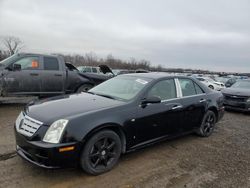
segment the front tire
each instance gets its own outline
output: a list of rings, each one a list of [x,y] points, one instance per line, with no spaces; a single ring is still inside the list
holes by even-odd
[[[215,126],[216,120],[216,116],[214,112],[209,110],[208,110],[206,114],[204,115],[201,126],[200,127],[197,131],[197,134],[203,137],[207,137],[211,135],[213,133]]]
[[[117,163],[119,159],[121,152],[121,147],[122,149],[120,137],[114,132],[109,130],[104,130],[97,133],[90,138],[87,142],[82,152],[80,160],[80,164],[82,169],[86,172],[93,175],[98,175],[108,171],[112,169]]]

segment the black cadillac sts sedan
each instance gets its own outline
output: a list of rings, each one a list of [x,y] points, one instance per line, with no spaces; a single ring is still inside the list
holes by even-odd
[[[223,101],[223,97],[221,93],[211,90],[193,78],[177,76],[172,76],[162,73],[140,73],[117,76],[97,86],[85,93],[56,97],[36,102],[27,106],[20,114],[15,123],[16,145],[17,152],[21,157],[30,162],[41,167],[50,168],[54,168],[80,165],[82,169],[91,174],[96,175],[112,169],[117,162],[121,154],[138,149],[157,142],[185,134],[195,132],[199,135],[205,137],[210,136],[214,129],[216,122],[220,120],[224,113]]]

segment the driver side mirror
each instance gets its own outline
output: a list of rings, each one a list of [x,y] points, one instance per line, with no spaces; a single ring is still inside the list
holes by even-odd
[[[156,96],[151,96],[147,97],[147,98],[143,100],[141,104],[144,106],[151,103],[151,104],[154,103],[160,103],[161,102],[161,98]]]
[[[21,69],[21,65],[19,64],[13,64],[12,69],[14,71],[20,71]]]

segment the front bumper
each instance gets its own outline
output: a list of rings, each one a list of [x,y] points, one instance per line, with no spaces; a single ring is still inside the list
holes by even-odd
[[[241,102],[226,100],[224,100],[224,105],[226,109],[239,111],[246,112],[250,112],[250,104],[246,102]]]
[[[79,160],[81,148],[81,143],[71,143],[53,144],[45,143],[41,141],[29,141],[26,137],[19,133],[18,133],[15,128],[16,144],[16,150],[18,155],[27,161],[31,163],[40,167],[47,168],[73,167],[77,166]],[[69,146],[74,146],[74,150],[61,152],[58,149],[67,147]]]

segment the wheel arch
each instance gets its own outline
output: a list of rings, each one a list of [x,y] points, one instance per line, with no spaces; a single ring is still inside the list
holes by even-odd
[[[111,130],[115,132],[120,138],[122,146],[122,153],[125,153],[126,151],[126,139],[127,141],[125,133],[121,125],[120,125],[116,123],[107,123],[103,124],[93,129],[88,133],[87,134],[83,139],[83,147],[89,138],[90,138],[96,133],[103,130]]]
[[[216,123],[218,119],[218,111],[216,107],[215,106],[211,106],[207,109],[209,110],[213,112],[214,112],[214,113],[216,117]]]

